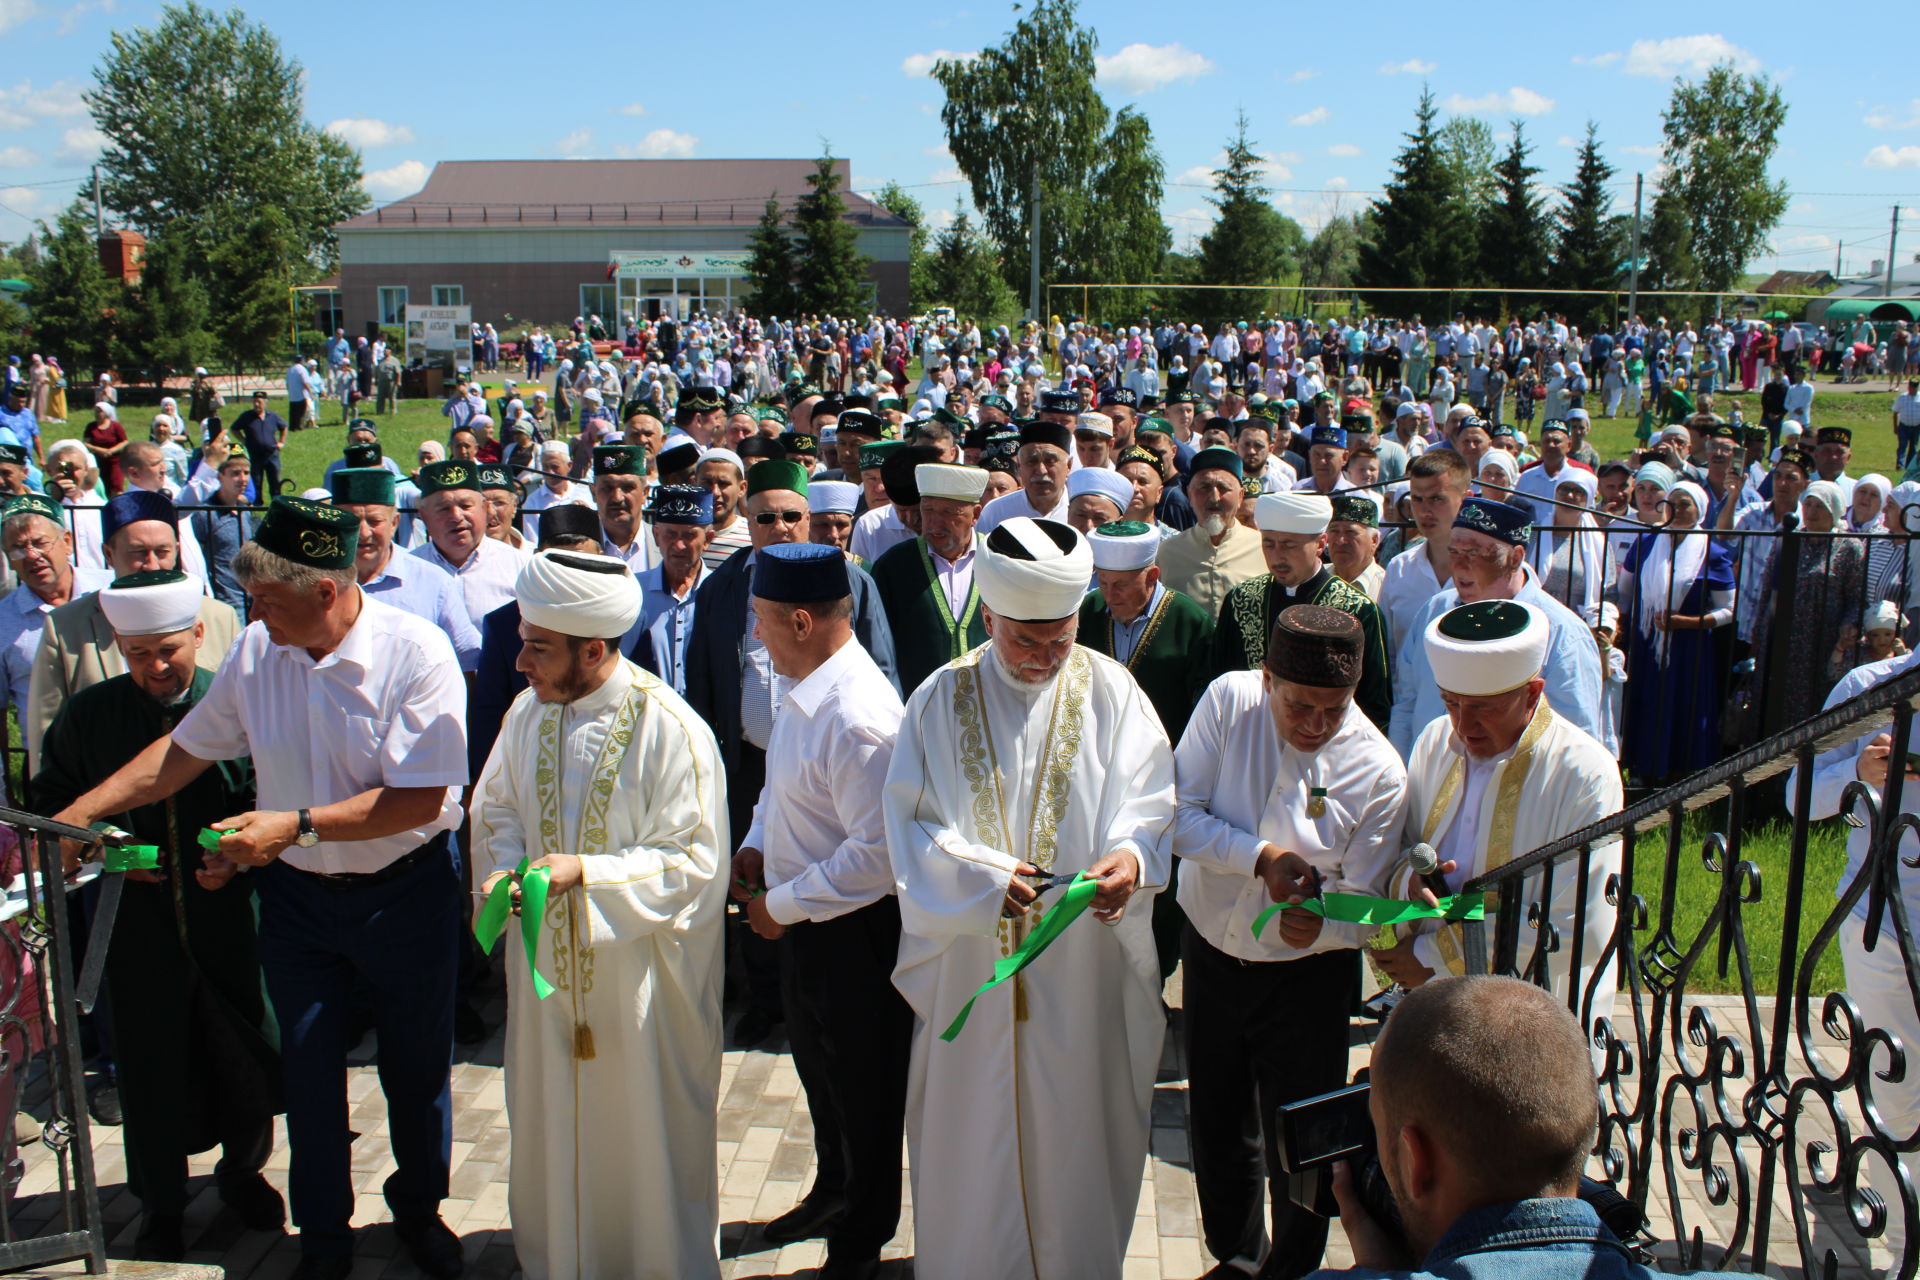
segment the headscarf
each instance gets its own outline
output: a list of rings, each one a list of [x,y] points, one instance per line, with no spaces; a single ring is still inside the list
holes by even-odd
[[[1569,568],[1581,590],[1579,602],[1563,601],[1592,626],[1599,620],[1601,598],[1613,561],[1605,533],[1601,531],[1591,510],[1597,491],[1597,477],[1579,467],[1567,467],[1555,483],[1555,497],[1560,486],[1571,484],[1583,489],[1589,508],[1580,512],[1574,527],[1560,528],[1552,525],[1552,514],[1542,511],[1528,549],[1528,560],[1544,583],[1561,540],[1572,538]]]
[[[1812,500],[1827,508],[1833,516],[1835,531],[1845,529],[1845,506],[1841,491],[1834,482],[1823,480],[1818,480],[1808,485],[1802,496],[1802,502]]]
[[[1639,571],[1637,621],[1641,635],[1651,641],[1663,660],[1672,634],[1654,626],[1656,612],[1672,612],[1693,587],[1705,563],[1711,537],[1698,522],[1692,529],[1654,532],[1652,545]],[[1704,490],[1693,481],[1681,481],[1670,488],[1670,494],[1686,494],[1694,503],[1698,521],[1704,521],[1708,503]]]
[[[1879,494],[1881,510],[1869,521],[1861,523],[1855,521],[1850,503],[1846,517],[1846,527],[1848,531],[1863,534],[1883,532],[1890,527],[1887,521],[1887,504],[1892,491],[1891,483],[1888,478],[1877,473],[1871,473],[1858,480],[1855,487],[1856,495],[1862,487],[1870,488]]]

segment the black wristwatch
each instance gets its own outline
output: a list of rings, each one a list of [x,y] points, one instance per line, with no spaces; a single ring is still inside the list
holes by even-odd
[[[312,822],[309,810],[304,808],[298,811],[298,834],[294,843],[301,848],[311,848],[319,843],[319,836]]]

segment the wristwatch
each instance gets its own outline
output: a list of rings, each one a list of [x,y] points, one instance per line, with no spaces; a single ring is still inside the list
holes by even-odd
[[[298,810],[298,834],[294,843],[300,848],[311,848],[319,843],[319,836],[312,822],[309,809]]]

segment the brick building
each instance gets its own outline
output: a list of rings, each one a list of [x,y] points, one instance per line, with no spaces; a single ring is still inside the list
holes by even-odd
[[[810,159],[662,159],[650,160],[440,161],[422,191],[339,224],[340,274],[338,298],[316,298],[321,312],[358,333],[371,321],[400,325],[408,303],[471,307],[474,322],[564,324],[577,315],[598,314],[612,326],[622,314],[687,316],[695,310],[722,311],[748,295],[745,265],[749,238],[770,194],[791,212],[817,162]],[[850,163],[837,159],[847,220],[859,230],[859,250],[873,261],[869,274],[878,311],[907,314],[910,224],[850,190]]]

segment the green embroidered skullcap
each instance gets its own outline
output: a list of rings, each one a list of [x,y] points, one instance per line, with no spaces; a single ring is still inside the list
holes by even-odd
[[[808,469],[799,463],[781,459],[767,459],[754,464],[746,475],[746,495],[750,497],[761,492],[773,490],[788,490],[803,496],[808,492]]]
[[[0,509],[0,523],[17,516],[26,515],[37,515],[46,518],[64,530],[66,523],[62,505],[39,493],[27,493],[10,497]]]
[[[334,472],[330,482],[331,495],[334,503],[394,506],[396,481],[393,473],[384,468],[342,468]]]
[[[945,407],[941,406],[935,408],[930,415],[932,421],[951,427],[957,427],[964,428],[970,424],[964,419]]]
[[[448,460],[422,465],[416,476],[416,485],[422,497],[449,490],[468,490],[477,492],[481,489],[477,465],[463,460]]]
[[[383,458],[381,447],[377,442],[361,442],[347,445],[343,452],[343,458],[346,468],[355,469],[377,467]]]
[[[607,475],[645,475],[645,456],[643,447],[630,445],[603,445],[594,447],[592,458],[594,476]]]
[[[0,463],[7,463],[25,468],[29,466],[29,456],[27,450],[21,445],[4,443],[0,443]]]
[[[859,469],[863,471],[881,468],[891,454],[909,446],[904,441],[892,440],[883,440],[861,447],[858,454]]]
[[[775,421],[785,425],[790,423],[790,416],[786,409],[776,405],[765,404],[752,407],[751,412],[756,421]]]
[[[821,396],[823,392],[819,385],[809,381],[799,381],[788,391],[788,399],[790,406],[811,397]]]
[[[1192,458],[1189,468],[1189,477],[1208,469],[1220,469],[1228,471],[1237,479],[1244,479],[1244,463],[1237,453],[1230,449],[1220,446],[1212,446],[1198,451]]]
[[[676,408],[681,411],[707,412],[721,408],[723,402],[718,392],[711,388],[686,388],[679,397]]]
[[[1157,417],[1146,417],[1137,422],[1134,429],[1134,435],[1137,440],[1140,435],[1149,433],[1173,437],[1174,430],[1171,424],[1163,418]]]
[[[1332,520],[1354,523],[1377,528],[1379,523],[1379,508],[1370,497],[1343,495],[1336,494],[1331,498]]]
[[[506,466],[499,463],[484,463],[477,466],[479,488],[483,491],[487,490],[513,492],[517,495],[517,489]]]
[[[299,498],[275,497],[251,539],[265,550],[292,562],[316,569],[346,569],[354,566],[360,527],[359,517],[338,507]]]

